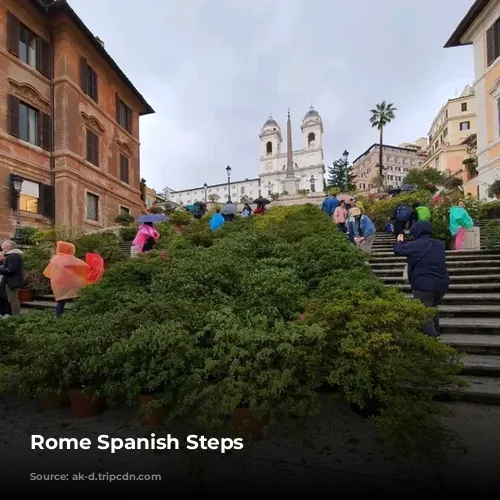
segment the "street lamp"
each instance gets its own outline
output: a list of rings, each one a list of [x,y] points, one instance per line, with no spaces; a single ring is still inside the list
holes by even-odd
[[[232,203],[231,196],[230,186],[231,187],[230,181],[231,171],[231,167],[228,165],[226,168],[227,175],[228,179],[228,203]]]
[[[207,190],[208,186],[207,183],[204,183],[203,188],[204,186],[204,191],[205,203],[207,203]]]
[[[345,163],[347,164],[348,163],[348,159],[349,153],[346,149],[343,154],[343,158]]]
[[[14,174],[11,178],[12,186],[16,194],[17,201],[16,206],[16,222],[15,231],[13,239],[17,243],[20,239],[20,195],[23,183],[23,179],[19,176]]]

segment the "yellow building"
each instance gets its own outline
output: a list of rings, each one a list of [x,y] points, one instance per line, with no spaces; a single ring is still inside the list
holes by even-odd
[[[466,159],[470,158],[473,148],[470,144],[472,138],[476,133],[476,106],[473,86],[466,86],[460,96],[449,100],[441,108],[431,125],[428,135],[427,159],[424,164],[424,168],[429,167],[435,168],[447,175],[461,180],[464,185],[465,192],[477,195],[477,189],[473,185],[478,171],[470,167]]]
[[[466,192],[476,192],[482,200],[487,198],[487,187],[496,180],[500,178],[500,0],[476,0],[447,42],[445,48],[469,45],[473,45],[476,112],[477,154],[477,176],[465,184]]]

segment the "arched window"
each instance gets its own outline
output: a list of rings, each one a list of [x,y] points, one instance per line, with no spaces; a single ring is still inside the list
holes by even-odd
[[[310,146],[314,146],[315,144],[315,135],[312,131],[308,136],[308,145]]]
[[[272,154],[272,142],[270,141],[269,140],[266,144],[266,152],[268,155]]]

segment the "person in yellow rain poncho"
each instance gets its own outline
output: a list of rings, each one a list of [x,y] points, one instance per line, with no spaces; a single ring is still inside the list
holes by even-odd
[[[83,287],[100,280],[104,271],[104,262],[101,256],[97,254],[90,253],[86,255],[86,262],[75,257],[75,246],[69,242],[57,241],[56,253],[51,259],[43,274],[50,280],[52,290],[54,294],[56,302],[56,316],[59,317],[63,314],[66,303],[79,296],[79,292]]]

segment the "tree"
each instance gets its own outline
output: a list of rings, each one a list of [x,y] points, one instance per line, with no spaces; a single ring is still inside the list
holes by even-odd
[[[334,161],[331,167],[328,167],[328,173],[327,188],[338,188],[342,192],[354,191],[356,187],[354,182],[355,178],[352,172],[352,167],[342,159],[339,159]]]
[[[243,195],[242,197],[241,195],[240,202],[242,204],[249,203],[250,201],[248,196],[247,195]]]
[[[216,203],[220,199],[219,195],[215,194],[210,194],[208,197],[209,202],[214,203]]]
[[[380,131],[379,152],[379,175],[383,177],[383,128],[387,125],[395,118],[395,112],[398,109],[394,107],[393,103],[389,103],[384,100],[377,104],[376,104],[375,108],[370,111],[371,113],[370,121],[372,128],[376,128]]]
[[[403,181],[404,184],[408,184],[415,185],[417,189],[424,189],[434,193],[437,191],[437,186],[445,184],[445,177],[443,173],[431,167],[421,169],[413,169],[408,172]]]

